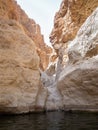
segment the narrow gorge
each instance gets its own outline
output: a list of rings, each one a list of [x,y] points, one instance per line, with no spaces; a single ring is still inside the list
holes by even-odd
[[[50,40],[53,47],[49,47],[44,41],[44,37],[41,33],[41,29],[39,25],[32,19],[30,19],[17,3],[15,0],[0,0],[0,113],[7,113],[16,114],[33,112],[50,111],[56,110],[75,111],[89,111],[98,112],[98,0],[63,0],[60,6],[59,10],[56,14],[54,18],[54,25],[52,31],[50,35]]]

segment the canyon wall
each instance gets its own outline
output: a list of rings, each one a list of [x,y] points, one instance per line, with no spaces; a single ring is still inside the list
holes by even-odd
[[[86,21],[79,30],[76,37],[68,46],[68,57],[69,59],[67,64],[63,71],[60,75],[57,86],[63,96],[64,109],[70,109],[75,110],[73,109],[80,110],[87,110],[98,111],[98,7],[94,12]]]
[[[41,80],[39,68],[44,70],[47,66],[49,61],[49,56],[51,52],[51,48],[45,45],[44,42],[43,37],[41,34],[40,30],[40,26],[36,24],[34,20],[29,19],[28,17],[23,10],[19,7],[15,1],[11,0],[0,0],[0,113],[23,113],[40,110],[44,109],[46,98],[47,100],[47,89],[43,87]],[[36,52],[38,51],[39,53]],[[41,63],[40,61],[41,58]]]
[[[40,26],[32,19],[28,18],[26,14],[14,0],[0,0],[0,113],[23,113],[40,111],[49,110],[56,110],[60,109],[67,110],[98,111],[98,55],[98,0],[63,0],[60,9],[56,14],[54,21],[54,27],[50,36],[50,39],[55,50],[51,58],[49,58],[52,52],[52,49],[46,45],[45,45],[43,37],[40,30]]]
[[[63,0],[61,4],[60,9],[56,14],[54,20],[54,27],[50,36],[50,38],[51,42],[55,49],[59,49],[58,47],[64,46],[62,45],[66,43],[69,41],[73,40],[75,37],[77,33],[77,32],[88,16],[95,10],[98,5],[98,1],[96,0],[90,1],[92,0]]]
[[[56,66],[55,73],[56,77],[55,78],[56,88],[59,92],[60,93],[56,95],[57,98],[58,96],[62,103],[61,109],[68,110],[83,110],[98,111],[98,81],[97,83],[98,77],[98,7],[98,0],[93,0],[95,1],[89,0],[63,0],[59,11],[56,13],[54,21],[54,27],[50,36],[50,42],[51,40],[53,46],[56,51],[58,56],[58,60]],[[58,103],[56,107],[58,107]],[[54,99],[56,102],[55,98]]]
[[[17,18],[20,24],[22,24],[23,27],[26,33],[35,43],[36,49],[38,54],[40,58],[40,69],[44,70],[48,67],[49,61],[50,56],[52,52],[52,48],[47,45],[46,44],[44,41],[44,37],[41,33],[41,30],[39,25],[37,24],[36,23],[33,19],[28,18],[28,17],[25,12],[21,9],[19,5],[17,5],[17,3],[13,1],[15,3],[16,11]]]
[[[52,51],[51,47],[50,47],[45,44],[43,35],[41,34],[41,30],[39,25],[37,24],[36,23],[33,19],[30,19],[27,15],[21,8],[17,3],[16,1],[12,0],[7,0],[5,1],[1,0],[0,3],[0,8],[1,6],[0,12],[1,10],[0,14],[0,18],[3,19],[13,19],[19,22],[23,27],[26,34],[34,41],[36,48],[37,51],[40,58],[40,68],[43,70],[45,70],[47,67],[49,63],[49,58],[52,52]]]

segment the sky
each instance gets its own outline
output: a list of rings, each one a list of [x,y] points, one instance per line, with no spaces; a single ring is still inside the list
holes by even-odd
[[[49,38],[49,34],[50,34],[53,27],[53,24],[55,13],[59,10],[60,6],[62,0],[16,0],[17,2],[26,13],[29,17],[35,20],[35,22],[41,26],[41,32],[44,36],[44,37],[46,44],[50,45]]]

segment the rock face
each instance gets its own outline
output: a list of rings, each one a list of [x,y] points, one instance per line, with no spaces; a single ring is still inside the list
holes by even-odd
[[[19,5],[18,6],[16,2],[14,2],[16,8],[16,12],[18,21],[21,23],[26,33],[35,43],[36,49],[38,54],[40,58],[40,69],[44,70],[48,67],[49,61],[50,56],[52,52],[52,48],[45,44],[43,35],[41,34],[41,30],[39,25],[37,24],[36,23],[33,19],[28,18],[28,17],[25,12],[21,9]]]
[[[56,76],[55,80],[57,88],[58,89],[60,93],[62,98],[61,99],[62,105],[64,110],[77,110],[98,111],[98,81],[97,83],[98,77],[98,7],[95,11],[95,9],[98,5],[98,1],[97,0],[93,1],[89,0],[87,1],[83,0],[77,1],[79,0],[71,0],[73,1],[68,0],[64,0],[61,5],[61,7],[58,13],[56,14],[54,24],[54,28],[51,34],[50,39],[53,43],[52,43],[58,55],[58,61],[56,71]],[[90,13],[94,10],[92,14]],[[58,97],[60,96],[59,94]]]
[[[39,69],[40,59],[37,53],[36,48],[36,43],[33,42],[32,37],[31,39],[29,35],[34,31],[33,25],[31,28],[31,23],[36,23],[32,20],[28,19],[27,15],[16,5],[15,1],[11,0],[5,0],[7,1],[0,0],[0,113],[23,113],[40,110],[38,111],[44,110],[45,104],[47,97],[47,89],[43,87],[43,83],[42,85],[41,80]],[[40,34],[36,34],[42,37],[40,33],[38,32]],[[46,59],[42,62],[47,62]],[[45,47],[44,43],[41,44]]]
[[[73,40],[75,37],[77,33],[77,32],[82,24],[83,24],[86,19],[93,11],[98,5],[98,0],[92,0],[94,1],[90,0],[63,0],[61,4],[60,10],[56,13],[54,21],[54,27],[50,36],[50,41],[51,39],[52,44],[56,50],[57,50],[66,43],[67,45],[67,42]]]
[[[60,75],[58,82],[58,87],[60,91],[63,96],[63,101],[65,110],[66,109],[70,109],[75,110],[73,109],[80,110],[96,110],[98,111],[98,69],[98,7],[94,12],[86,21],[79,30],[76,37],[70,44],[68,47],[68,55],[69,59],[68,64]]]
[[[39,68],[39,58],[36,52],[34,43],[32,41],[25,33],[23,29],[20,24],[13,20],[1,20],[0,23],[0,112],[4,112],[2,111],[9,112],[27,112],[34,109],[36,103],[36,99],[39,88],[40,77]]]
[[[28,18],[27,14],[23,11],[19,5],[17,5],[17,2],[13,0],[7,0],[5,1],[1,0],[0,3],[0,18],[3,19],[13,19],[19,22],[23,27],[26,34],[34,41],[38,54],[40,58],[40,68],[43,70],[45,70],[47,67],[49,63],[49,58],[52,52],[52,51],[51,47],[50,47],[45,44],[43,35],[41,33],[40,26],[37,24],[36,23],[33,19]]]
[[[52,50],[44,44],[43,37],[40,32],[40,27],[36,24],[34,20],[29,19],[22,9],[17,5],[15,1],[11,0],[1,0],[0,3],[0,113],[20,113],[33,112],[47,110],[55,110],[59,109],[70,110],[77,110],[98,111],[98,48],[98,8],[96,8],[98,5],[98,0],[90,1],[92,0],[64,0],[61,5],[60,11],[56,14],[54,28],[50,37],[57,54],[54,53],[50,60],[51,62],[49,67],[43,72],[42,70],[46,69],[49,62],[49,55],[51,54]],[[94,11],[91,15],[91,13],[94,9]]]

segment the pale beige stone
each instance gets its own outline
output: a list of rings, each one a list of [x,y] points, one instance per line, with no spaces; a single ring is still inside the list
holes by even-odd
[[[77,34],[76,38],[69,44],[68,49],[68,53],[69,59],[66,66],[60,74],[58,81],[57,86],[61,93],[63,97],[63,102],[65,111],[66,110],[83,110],[98,111],[98,7],[94,12],[86,21],[81,27]]]
[[[33,111],[35,110],[36,100],[40,85],[40,81],[39,62],[39,58],[36,52],[34,43],[33,42],[25,33],[22,28],[20,24],[13,20],[1,20],[0,23],[0,112],[6,112],[17,113]]]
[[[54,48],[57,50],[60,49],[61,45],[62,42],[62,46],[69,41],[72,41],[75,37],[77,33],[77,32],[81,26],[85,21],[88,16],[95,10],[98,5],[98,0],[86,0],[88,1],[84,0],[63,0],[62,2],[59,10],[56,14],[54,20],[54,27],[50,35],[50,39]]]

